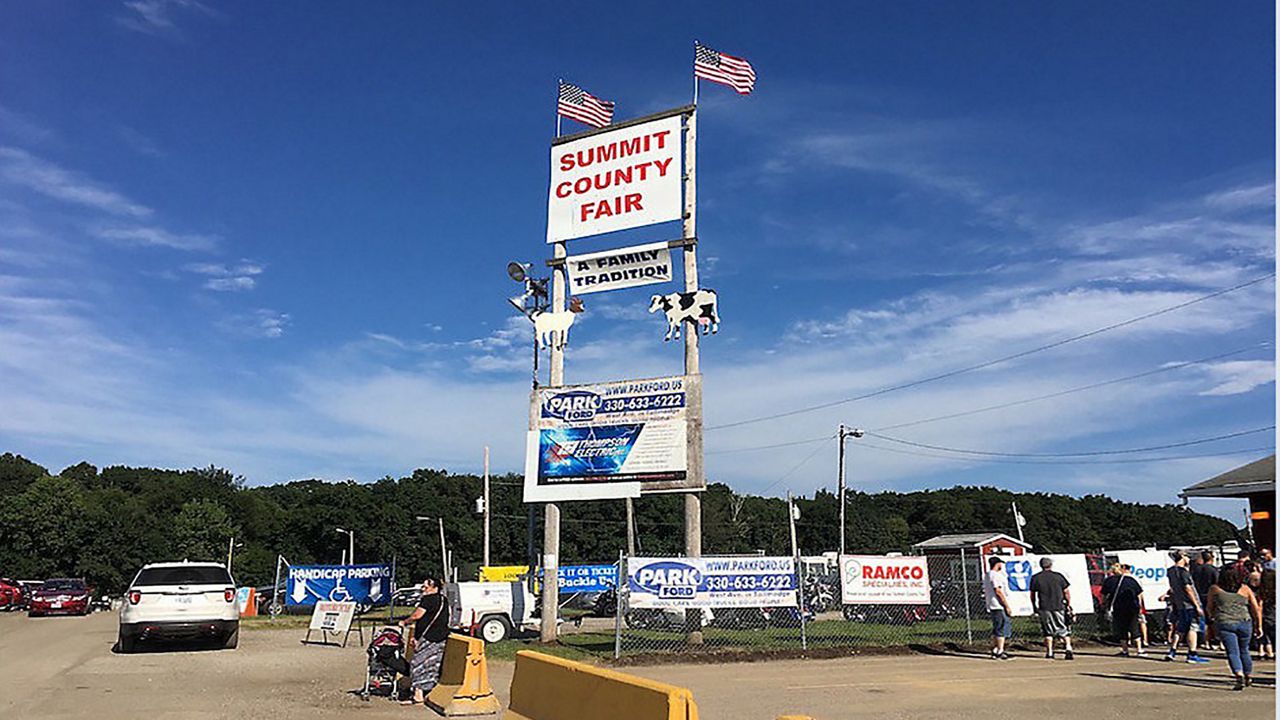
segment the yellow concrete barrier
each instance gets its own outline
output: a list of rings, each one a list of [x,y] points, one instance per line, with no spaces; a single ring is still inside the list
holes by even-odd
[[[675,686],[532,651],[519,651],[510,694],[510,706],[503,720],[698,720],[698,711],[690,690]]]
[[[489,680],[483,640],[452,633],[447,639],[439,682],[427,695],[426,704],[446,716],[456,716],[494,714],[502,709],[493,692]]]

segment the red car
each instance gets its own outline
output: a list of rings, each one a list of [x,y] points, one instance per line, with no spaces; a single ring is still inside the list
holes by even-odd
[[[0,578],[0,609],[5,611],[22,609],[25,605],[26,598],[26,594],[23,587],[18,581],[7,578]]]
[[[68,614],[87,615],[91,610],[90,601],[92,590],[83,579],[60,578],[47,580],[40,588],[32,593],[28,603],[28,616],[52,614]]]

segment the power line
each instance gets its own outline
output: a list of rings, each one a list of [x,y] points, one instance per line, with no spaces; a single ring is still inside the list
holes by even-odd
[[[875,429],[879,431],[892,430],[983,413],[1049,399],[1129,381],[1163,373],[1170,372],[1240,354],[1270,345],[1265,343],[1195,360],[1164,366],[1140,373],[1093,383],[1038,396],[988,406],[980,408],[885,426]]]
[[[730,428],[798,415],[867,399],[900,390],[906,389],[957,376],[1042,352],[1128,326],[1255,285],[1275,276],[1274,272],[1242,283],[1116,323],[1027,350],[986,361],[973,365],[917,380],[890,386],[856,396],[739,421],[708,427],[707,431]]]
[[[868,436],[908,446],[959,454],[994,457],[1037,458],[1068,458],[1131,454],[1198,445],[1274,430],[1276,425],[1269,426],[1180,442],[1136,448],[1060,453],[1016,453],[955,448],[912,441],[867,431]]]
[[[704,454],[710,455],[715,454],[722,454],[753,451],[803,445],[834,439],[836,435],[828,435],[820,437],[807,439],[759,446],[743,447],[711,451],[706,451]]]
[[[768,491],[782,482],[796,472],[807,463],[822,450],[827,448],[827,444],[823,444],[814,449],[809,455],[805,456],[802,460],[781,476],[759,491],[759,496],[764,496]],[[836,439],[832,436],[830,439]]]
[[[1209,453],[1164,456],[1149,458],[1134,458],[1067,460],[1004,459],[990,458],[961,457],[882,446],[865,442],[858,442],[857,447],[898,454],[962,462],[978,462],[984,464],[1084,465],[1107,464],[1141,464],[1233,455],[1249,454],[1267,451],[1275,452],[1275,445]]]

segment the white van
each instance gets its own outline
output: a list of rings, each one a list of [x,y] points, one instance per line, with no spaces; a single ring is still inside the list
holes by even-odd
[[[236,648],[238,641],[239,610],[236,602],[234,582],[226,568],[218,563],[180,562],[148,564],[136,575],[125,596],[120,609],[118,652],[131,653],[138,642],[154,639],[215,639],[226,649]]]

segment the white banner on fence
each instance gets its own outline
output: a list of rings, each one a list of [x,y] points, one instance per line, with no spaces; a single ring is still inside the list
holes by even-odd
[[[1108,556],[1114,554],[1120,563],[1132,566],[1132,575],[1142,587],[1144,605],[1149,610],[1160,610],[1166,608],[1166,603],[1158,599],[1169,590],[1167,575],[1168,569],[1173,563],[1166,550],[1132,550],[1128,551],[1109,552]]]
[[[672,281],[671,253],[666,241],[577,256],[571,256],[566,259],[570,293],[576,295],[615,290]]]
[[[549,243],[680,219],[683,213],[681,190],[682,152],[681,117],[677,115],[615,130],[556,145],[551,148],[551,179],[549,196],[547,239]]]
[[[1069,583],[1070,602],[1071,608],[1076,615],[1094,613],[1094,605],[1086,558],[1083,554],[1004,556],[1005,566],[1009,587],[1009,603],[1014,616],[1032,616],[1032,607],[1029,589],[1031,577],[1041,571],[1039,560],[1046,557],[1053,560],[1053,570],[1065,576]],[[983,562],[984,573],[990,570],[984,557]]]
[[[928,605],[931,601],[927,558],[920,556],[898,556],[894,557],[858,555],[854,556],[844,556],[841,560],[841,591],[843,604],[915,604]]]
[[[794,558],[788,557],[711,557],[695,558],[671,557],[667,558],[632,558],[627,561],[629,598],[629,606],[633,608],[724,608],[747,607],[797,607]]]

